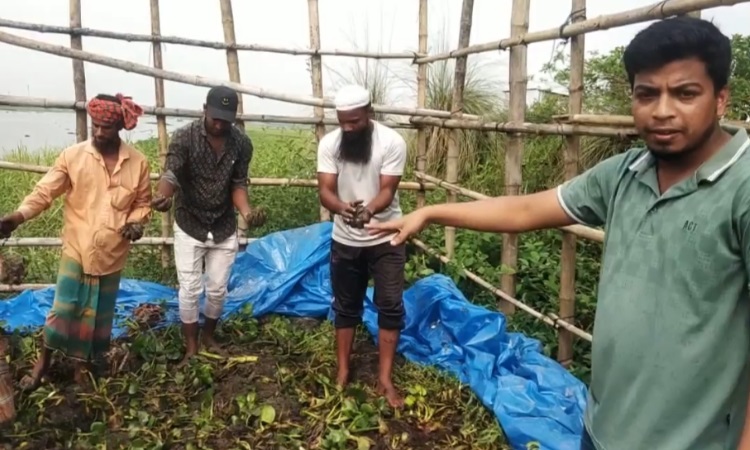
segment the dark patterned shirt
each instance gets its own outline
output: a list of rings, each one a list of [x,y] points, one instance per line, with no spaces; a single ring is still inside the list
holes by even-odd
[[[237,127],[232,127],[221,154],[217,154],[209,144],[202,117],[175,131],[168,148],[164,178],[171,182],[177,187],[175,197],[175,221],[184,232],[197,240],[205,242],[210,231],[215,242],[221,242],[237,231],[237,220],[232,199],[232,191],[238,188],[247,190],[248,169],[254,151],[250,137]]]

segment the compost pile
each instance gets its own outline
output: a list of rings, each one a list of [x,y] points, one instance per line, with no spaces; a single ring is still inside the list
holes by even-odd
[[[353,384],[342,392],[335,385],[335,356],[334,331],[330,322],[274,316],[256,320],[246,311],[221,324],[218,337],[230,359],[204,353],[182,369],[176,367],[183,354],[179,326],[142,330],[136,322],[127,339],[115,341],[100,369],[102,373],[95,386],[82,389],[72,385],[72,362],[56,359],[49,376],[50,382],[31,394],[16,394],[18,415],[12,429],[0,434],[0,447],[32,449],[65,448],[150,449],[315,449],[332,450],[355,449],[507,449],[496,419],[467,388],[445,374],[398,360],[393,377],[406,397],[406,408],[395,412],[375,391],[377,376],[377,350],[365,329],[359,330],[353,357]],[[41,335],[31,336],[12,336],[11,359],[16,381],[31,370]],[[158,309],[145,307],[137,314],[148,322]]]
[[[0,284],[18,285],[23,283],[26,273],[26,265],[23,258],[19,255],[7,253],[0,253]]]

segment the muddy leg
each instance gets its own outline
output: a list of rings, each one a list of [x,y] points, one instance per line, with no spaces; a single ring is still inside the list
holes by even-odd
[[[343,387],[347,385],[349,381],[351,352],[356,332],[356,328],[337,328],[336,333],[337,359],[337,373],[336,382],[338,386]]]
[[[209,351],[220,355],[225,356],[225,352],[221,349],[219,345],[215,339],[215,331],[218,323],[218,319],[212,319],[206,318],[203,327],[201,335],[202,341],[203,346]]]
[[[394,386],[392,380],[392,370],[400,333],[398,330],[389,330],[379,329],[379,373],[378,392],[385,396],[391,407],[398,408],[402,407],[404,403],[403,399]]]
[[[92,371],[93,366],[90,362],[76,361],[74,369],[74,382],[81,388],[85,388],[90,386],[90,374]]]
[[[400,335],[400,331],[404,325],[404,312],[403,298],[405,255],[405,248],[403,244],[394,247],[387,242],[371,248],[369,258],[374,281],[374,302],[378,310],[379,343],[379,376],[378,389],[381,394],[385,396],[391,407],[399,408],[405,403],[392,383],[392,370]]]
[[[20,386],[23,391],[32,391],[37,389],[41,383],[42,379],[46,374],[49,368],[51,361],[51,351],[46,347],[42,347],[39,355],[30,375],[26,375],[20,382]]]
[[[178,366],[181,367],[187,364],[191,358],[192,358],[198,353],[198,337],[199,325],[196,321],[195,323],[182,323],[182,331],[186,346],[186,350],[184,358]]]

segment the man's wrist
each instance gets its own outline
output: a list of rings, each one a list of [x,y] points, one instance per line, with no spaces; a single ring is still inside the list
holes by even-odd
[[[26,221],[26,217],[24,215],[21,210],[17,210],[10,214],[10,216],[16,225],[20,225],[24,223]]]

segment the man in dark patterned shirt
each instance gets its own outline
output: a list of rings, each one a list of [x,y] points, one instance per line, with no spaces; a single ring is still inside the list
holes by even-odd
[[[199,299],[202,292],[202,280],[204,264],[206,276],[206,302],[204,311],[205,321],[202,332],[203,345],[215,351],[219,351],[214,338],[214,331],[223,310],[228,281],[238,248],[236,209],[250,223],[251,211],[248,200],[248,170],[253,151],[251,140],[243,131],[233,125],[236,118],[239,97],[235,91],[226,87],[214,87],[209,91],[204,108],[204,116],[176,131],[170,142],[163,176],[159,182],[152,206],[155,210],[165,212],[171,207],[173,194],[175,207],[174,240],[175,263],[179,284],[179,312],[186,344],[185,362],[198,352],[199,314]]]

